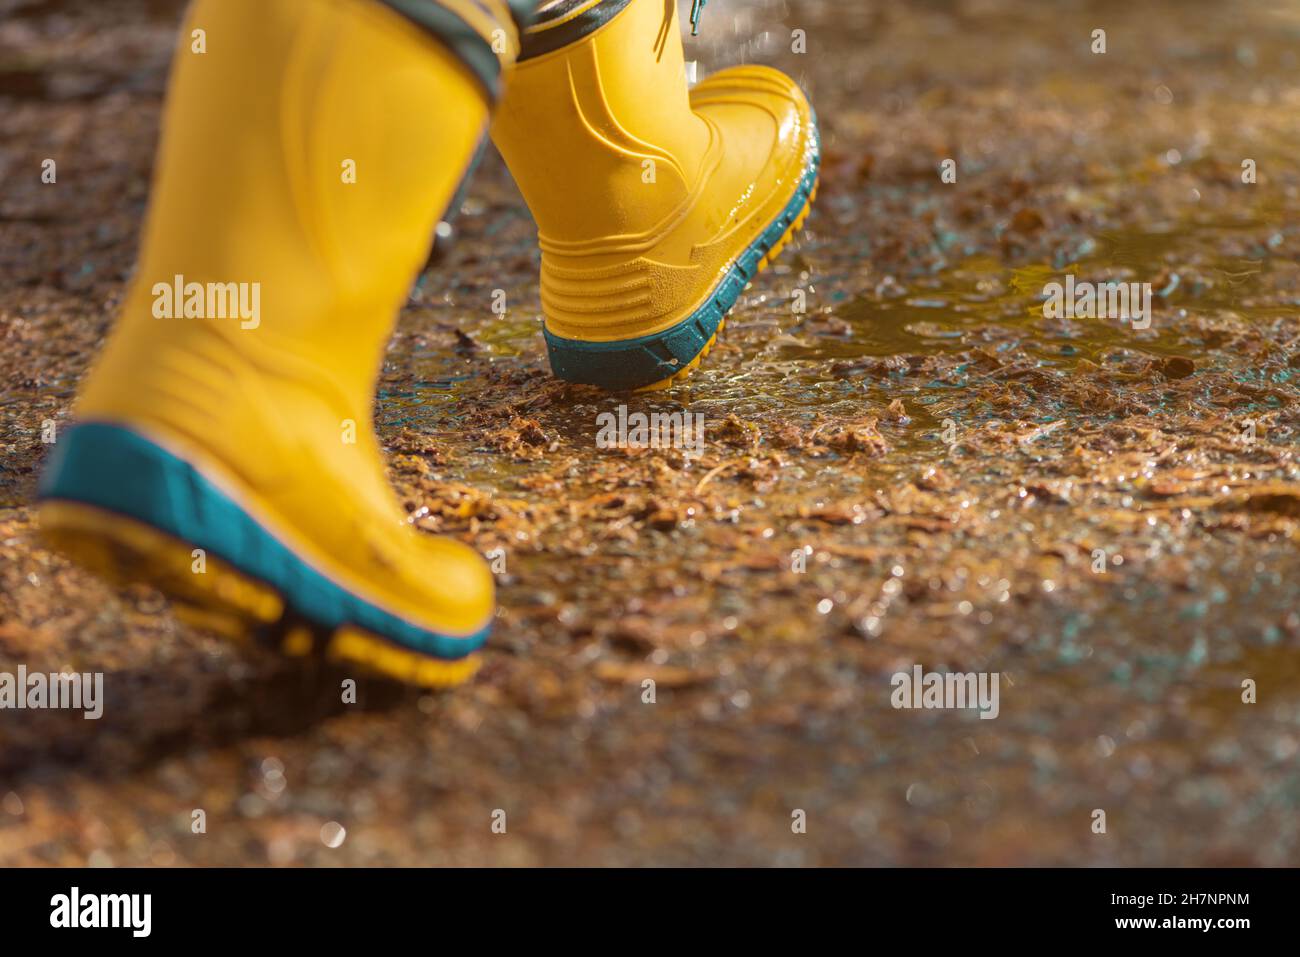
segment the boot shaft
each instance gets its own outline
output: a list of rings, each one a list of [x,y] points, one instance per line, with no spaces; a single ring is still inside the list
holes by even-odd
[[[631,0],[592,32],[558,48],[529,57],[530,49],[547,49],[538,39],[563,32],[564,27],[549,27],[544,18],[525,39],[523,58],[518,62],[494,120],[492,134],[536,220],[543,250],[603,238],[635,238],[680,212],[700,178],[710,143],[710,129],[690,109],[676,6],[671,0]]]
[[[81,400],[82,415],[167,418],[166,427],[188,433],[222,426],[212,420],[259,416],[252,405],[280,400],[241,392],[241,383],[281,381],[334,407],[355,409],[368,420],[374,383],[395,316],[427,254],[438,218],[456,189],[487,123],[487,97],[469,70],[415,25],[371,0],[201,0],[192,7],[182,37],[201,27],[206,33],[206,53],[183,47],[176,54],[141,253],[119,322]],[[208,314],[208,304],[220,304],[231,283],[243,302],[258,305],[257,320]]]

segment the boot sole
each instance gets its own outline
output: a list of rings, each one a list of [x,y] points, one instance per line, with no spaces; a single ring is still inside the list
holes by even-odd
[[[736,296],[724,309],[724,314],[719,318],[716,330],[703,347],[699,354],[678,372],[661,380],[632,390],[638,392],[648,392],[665,390],[687,378],[708,357],[720,334],[724,331],[726,324],[726,314],[734,305]],[[776,258],[790,241],[802,228],[817,194],[817,180],[814,184],[800,212],[771,249],[760,258],[755,269],[755,275],[762,273]]]
[[[776,258],[805,222],[817,193],[820,153],[815,115],[812,119],[813,140],[811,154],[794,193],[781,214],[731,263],[705,302],[689,316],[665,330],[643,337],[602,342],[563,338],[544,329],[552,373],[567,381],[596,385],[611,391],[656,391],[669,388],[689,375],[708,355],[725,325],[726,316],[750,282]]]
[[[173,598],[178,618],[242,644],[252,641],[289,657],[315,657],[424,687],[446,687],[462,683],[475,673],[480,661],[471,652],[486,640],[487,628],[465,638],[432,633],[394,616],[327,578],[287,548],[189,464],[129,429],[102,423],[83,423],[62,434],[40,490],[39,520],[41,533],[51,546],[102,577],[117,584],[148,582]],[[427,644],[428,652],[406,647],[373,626],[374,622],[399,622],[396,628]],[[462,653],[440,656],[434,648],[450,648]],[[195,549],[203,551],[201,567]]]

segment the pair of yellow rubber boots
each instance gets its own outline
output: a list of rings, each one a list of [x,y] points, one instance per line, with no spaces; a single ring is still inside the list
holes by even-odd
[[[289,655],[316,654],[425,686],[453,685],[471,675],[494,613],[494,579],[480,555],[461,542],[421,534],[410,524],[388,486],[372,422],[374,388],[393,322],[490,119],[490,94],[482,74],[405,15],[400,0],[198,0],[182,33],[204,41],[177,51],[141,256],[121,317],[75,409],[78,422],[59,437],[40,484],[40,524],[51,543],[114,580],[152,580],[172,596],[179,610],[231,635],[256,635]],[[443,0],[494,45],[506,90],[490,130],[536,219],[542,253],[541,297],[551,366],[560,377],[618,390],[663,387],[699,363],[741,290],[802,222],[815,189],[818,147],[814,116],[794,82],[758,65],[725,69],[688,92],[674,4],[658,0],[619,2],[590,33],[513,64],[522,37],[480,14],[503,1]],[[533,28],[542,39],[597,5],[572,1]]]

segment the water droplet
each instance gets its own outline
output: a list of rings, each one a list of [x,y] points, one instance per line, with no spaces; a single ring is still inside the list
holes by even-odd
[[[346,838],[346,830],[342,825],[331,820],[322,826],[320,832],[321,841],[326,846],[332,848],[337,848],[341,846]]]

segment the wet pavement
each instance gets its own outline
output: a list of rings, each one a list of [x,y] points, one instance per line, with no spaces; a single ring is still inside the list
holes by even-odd
[[[181,622],[151,588],[111,589],[40,547],[28,503],[45,450],[43,429],[67,425],[75,387],[111,321],[133,259],[178,8],[167,2],[1,2],[0,126],[0,671],[104,671],[105,714],[0,710],[0,864],[1294,864],[1300,861],[1300,464],[1300,170],[1300,11],[1286,3],[710,3],[687,54],[702,74],[735,62],[770,62],[798,76],[818,109],[827,156],[808,233],[749,289],[706,365],[669,394],[616,398],[549,379],[538,323],[535,228],[499,160],[490,154],[456,222],[456,235],[416,284],[388,355],[376,409],[392,478],[415,524],[502,556],[499,622],[480,675],[466,687],[434,695],[363,679],[355,705],[340,701],[340,673],[242,650]],[[999,715],[891,707],[892,675],[925,670],[1000,674]],[[702,413],[703,450],[597,448],[598,415],[625,403],[630,411]],[[1045,317],[1043,289],[1066,278],[1152,284],[1151,320]],[[41,161],[57,157],[58,184],[41,184]]]

